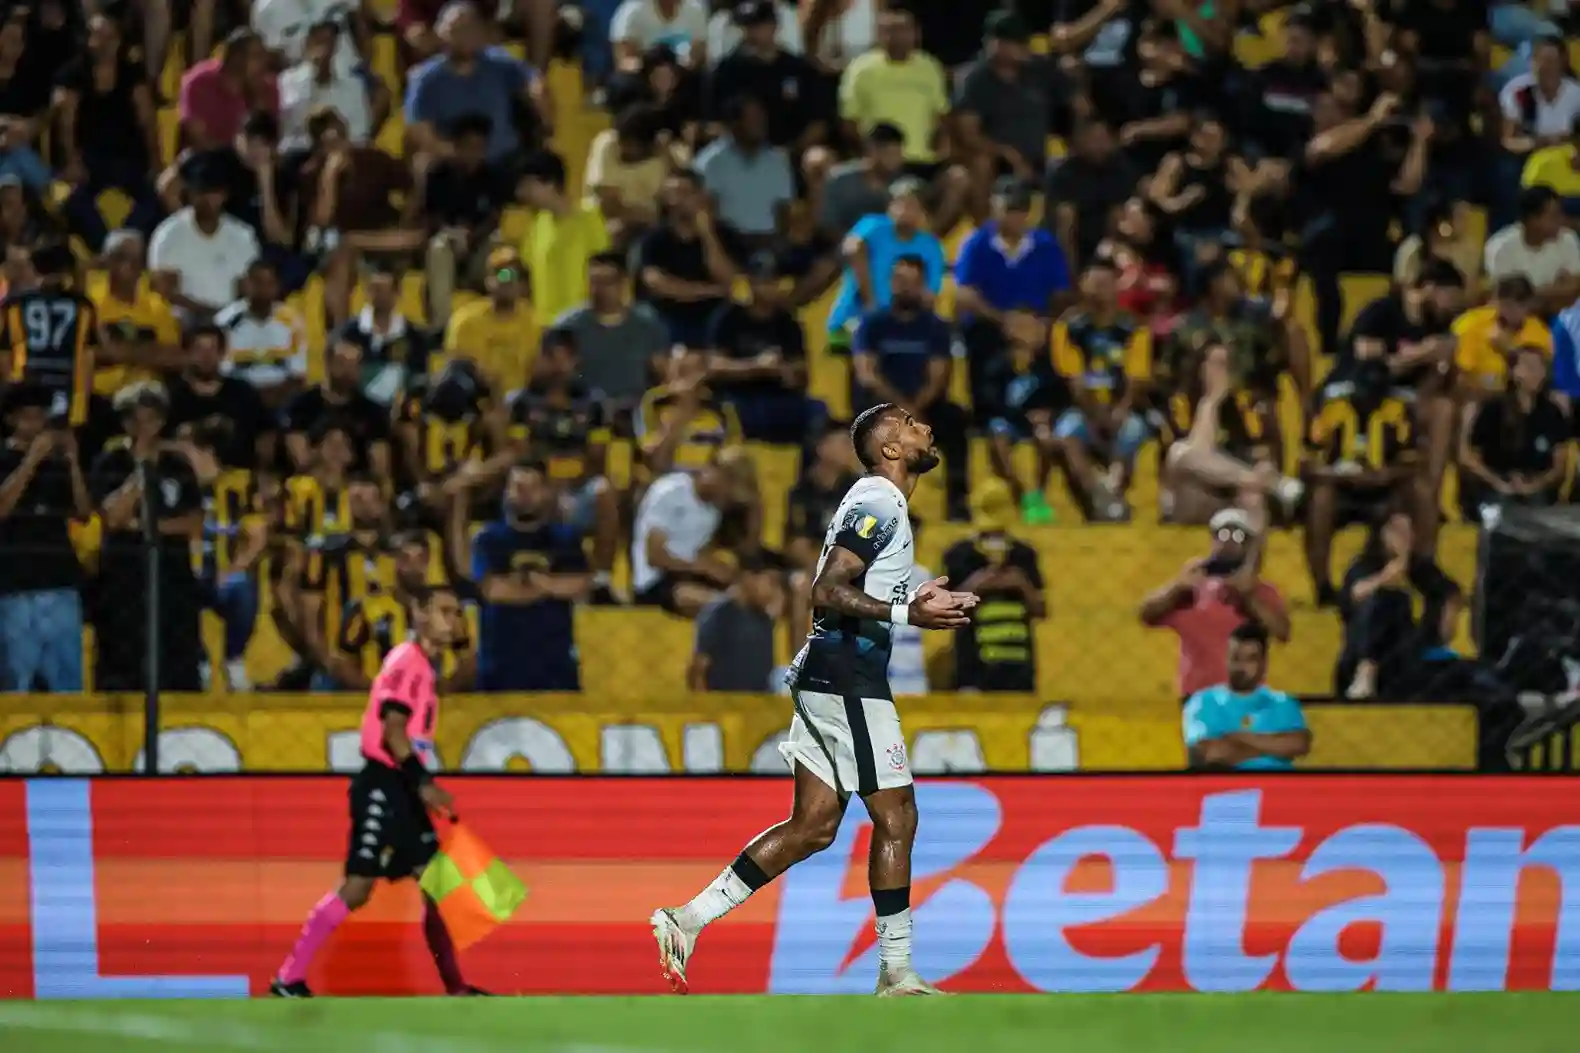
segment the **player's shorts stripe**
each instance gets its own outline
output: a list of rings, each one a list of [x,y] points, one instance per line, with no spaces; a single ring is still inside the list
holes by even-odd
[[[858,779],[857,793],[863,798],[879,789],[874,754],[863,701],[860,697],[846,694],[843,698],[847,721],[850,730],[852,747],[856,762]]]
[[[816,724],[811,718],[809,713],[802,703],[799,691],[792,690],[791,695],[793,707],[810,735],[823,754],[833,778],[835,791],[843,799],[850,797],[850,790],[840,785],[838,765],[831,749],[819,731]]]

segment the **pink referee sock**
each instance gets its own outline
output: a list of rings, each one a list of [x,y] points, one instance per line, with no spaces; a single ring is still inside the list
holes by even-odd
[[[287,984],[305,981],[312,960],[330,936],[349,915],[351,911],[336,892],[330,892],[316,904],[306,920],[298,940],[279,970],[278,979]]]

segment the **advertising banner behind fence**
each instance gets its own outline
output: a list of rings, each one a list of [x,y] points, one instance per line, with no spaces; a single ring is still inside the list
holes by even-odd
[[[920,832],[913,878],[918,967],[949,991],[1580,989],[1580,799],[1551,779],[1440,776],[1294,777],[1075,776],[930,780],[919,785]],[[0,781],[0,995],[15,997],[238,997],[262,992],[312,903],[338,881],[347,833],[345,780],[331,777],[222,777],[133,780],[48,778]],[[465,954],[469,978],[496,992],[656,992],[661,988],[646,919],[656,905],[681,903],[716,874],[748,838],[786,813],[790,786],[784,779],[468,777],[449,780],[461,812],[534,891],[512,921]],[[779,879],[704,935],[690,975],[694,992],[870,992],[877,965],[864,863],[871,826],[854,803],[833,847]],[[417,893],[409,884],[382,890],[321,957],[310,980],[324,994],[438,992],[417,926]]]
[[[446,698],[437,736],[437,757],[445,771],[638,774],[746,772],[783,773],[787,768],[776,747],[789,728],[790,700],[770,695],[696,694],[625,709],[592,695],[464,695]],[[913,770],[920,774],[1071,771],[1172,771],[1185,767],[1178,699],[1166,698],[1087,708],[1045,703],[1030,696],[945,694],[906,698],[901,702]],[[161,698],[160,768],[166,772],[317,772],[354,770],[361,765],[359,727],[366,698],[352,695],[263,693],[250,695],[166,695]],[[87,775],[140,771],[144,734],[141,696],[17,696],[0,715],[0,772]],[[1314,768],[1475,769],[1477,741],[1476,710],[1464,705],[1346,704],[1307,705],[1315,746],[1302,765]]]

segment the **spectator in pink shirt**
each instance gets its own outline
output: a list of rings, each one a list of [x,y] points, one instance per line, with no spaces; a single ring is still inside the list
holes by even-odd
[[[1148,596],[1141,604],[1140,617],[1145,626],[1171,629],[1179,638],[1178,693],[1182,699],[1227,680],[1228,641],[1233,630],[1246,621],[1258,622],[1275,640],[1286,641],[1290,638],[1290,622],[1284,600],[1274,585],[1259,578],[1266,513],[1231,507],[1216,514],[1209,523],[1213,547],[1207,557],[1190,561],[1175,579]]]
[[[222,146],[233,141],[250,112],[261,111],[279,115],[278,89],[274,78],[268,71],[268,53],[259,36],[251,30],[236,30],[227,38],[219,56],[195,64],[183,77],[178,102],[184,146],[200,149]]]

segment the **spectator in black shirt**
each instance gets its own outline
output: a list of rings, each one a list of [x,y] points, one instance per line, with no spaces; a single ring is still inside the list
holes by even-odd
[[[1116,213],[1132,194],[1141,174],[1129,157],[1119,151],[1112,128],[1099,116],[1079,124],[1074,132],[1071,155],[1050,167],[1045,186],[1045,225],[1058,236],[1059,244],[1076,256],[1071,262],[1074,270],[1081,270],[1109,231]]]
[[[1372,529],[1364,548],[1347,569],[1339,595],[1339,611],[1344,624],[1344,644],[1335,673],[1335,693],[1355,700],[1379,696],[1398,700],[1409,693],[1409,682],[1415,679],[1424,660],[1451,643],[1464,600],[1460,587],[1429,558],[1415,555],[1410,515],[1394,510]],[[1412,593],[1422,601],[1419,620],[1413,612]]]
[[[150,236],[163,214],[153,183],[158,177],[159,142],[153,94],[139,67],[124,57],[119,26],[102,13],[90,17],[86,49],[57,74],[55,100],[59,112],[57,154],[65,158],[64,179],[74,188],[61,208],[92,250],[98,251],[108,233],[95,202],[105,189],[116,188],[132,199],[132,209],[121,225]]]
[[[747,0],[736,8],[734,17],[743,34],[741,43],[719,61],[709,76],[706,111],[709,120],[724,122],[732,100],[754,96],[765,104],[768,117],[768,140],[772,145],[789,148],[793,160],[810,147],[826,141],[829,127],[829,108],[819,75],[804,57],[783,50],[776,41],[778,14],[773,0]]]
[[[429,333],[406,318],[400,308],[403,278],[399,272],[386,268],[373,268],[363,279],[365,306],[342,330],[343,338],[359,344],[363,351],[362,391],[376,402],[392,406],[410,376],[427,374],[431,354],[436,342]]]
[[[829,421],[824,425],[812,455],[789,494],[785,536],[787,557],[794,568],[807,571],[813,570],[819,557],[829,523],[848,490],[859,474],[849,434],[849,422]]]
[[[1392,156],[1380,134],[1400,108],[1399,98],[1384,93],[1364,115],[1351,115],[1331,90],[1318,97],[1313,110],[1314,134],[1297,166],[1295,196],[1303,214],[1304,271],[1311,276],[1316,301],[1318,330],[1323,354],[1332,354],[1338,348],[1342,308],[1338,276],[1349,271],[1389,273],[1393,252],[1388,235],[1395,197],[1409,197],[1420,189],[1432,130],[1431,122],[1423,118],[1415,124],[1408,150],[1402,159]]]
[[[771,253],[761,252],[753,256],[748,267],[750,297],[745,304],[729,301],[717,309],[710,322],[707,342],[712,352],[709,368],[710,386],[728,402],[735,406],[745,437],[766,442],[799,444],[806,440],[813,417],[826,416],[826,409],[806,396],[807,369],[804,333],[795,315],[786,308],[776,263]]]
[[[452,299],[458,282],[467,288],[480,289],[486,273],[487,259],[503,208],[514,200],[514,189],[505,173],[487,155],[493,121],[482,113],[459,117],[449,128],[450,155],[437,160],[426,170],[421,187],[422,214],[432,235],[427,249],[426,266],[430,326],[440,327],[448,321]]]
[[[295,396],[284,409],[285,445],[295,472],[309,472],[314,457],[309,436],[317,425],[332,417],[341,422],[351,442],[354,454],[350,470],[355,474],[370,474],[383,483],[391,479],[389,408],[369,398],[361,389],[364,361],[362,344],[343,331],[336,334],[328,351],[324,380],[318,385]]]
[[[701,609],[697,616],[695,645],[687,673],[687,687],[692,691],[760,693],[774,689],[774,625],[786,606],[781,573],[758,553],[750,553],[741,559],[736,580]]]
[[[678,143],[694,148],[703,110],[702,90],[698,74],[681,64],[673,48],[668,43],[652,45],[644,54],[640,70],[617,72],[610,82],[606,101],[609,112],[620,116],[639,106],[663,146]]]
[[[79,590],[80,570],[68,531],[70,519],[87,520],[92,510],[73,431],[49,420],[50,392],[28,382],[11,385],[3,399],[8,436],[0,450],[0,550],[6,554],[0,562],[0,692],[33,691],[40,680],[49,692],[80,692],[83,687],[82,645],[83,615]]]
[[[0,26],[0,175],[15,175],[32,192],[41,193],[49,186],[51,178],[49,167],[38,154],[36,145],[50,99],[49,77],[39,78],[26,61],[27,21],[25,17],[9,17]]]
[[[659,224],[645,236],[636,251],[637,262],[636,289],[638,299],[648,302],[665,321],[673,343],[694,349],[707,348],[707,324],[716,310],[727,300],[736,271],[729,247],[735,240],[730,229],[716,222],[707,210],[707,193],[699,174],[689,169],[673,173],[665,182],[662,197],[662,214]]]
[[[973,518],[982,527],[973,537],[962,540],[944,551],[943,568],[950,589],[970,591],[982,598],[984,604],[970,626],[955,633],[956,689],[988,692],[1033,692],[1036,688],[1034,623],[1046,614],[1046,603],[1035,549],[1007,534],[1007,525],[1016,514],[1012,497],[1003,482],[986,483],[977,500]]]
[[[184,456],[166,447],[160,438],[168,416],[168,398],[161,384],[146,382],[125,387],[115,398],[115,408],[126,430],[126,437],[111,444],[93,465],[89,488],[104,524],[98,584],[96,688],[106,691],[139,691],[146,688],[147,631],[157,631],[160,652],[158,688],[168,691],[198,691],[201,685],[200,599],[190,546],[201,537],[203,526],[202,491],[192,467]],[[148,557],[150,543],[159,544],[158,626],[149,626],[142,598],[149,594]],[[155,537],[149,539],[144,530],[151,521]]]
[[[1167,153],[1184,145],[1191,128],[1191,112],[1206,104],[1207,94],[1179,40],[1172,23],[1163,23],[1151,28],[1138,47],[1141,68],[1138,76],[1132,69],[1126,69],[1125,90],[1111,110],[1106,106],[1099,111],[1119,127],[1119,143],[1140,171],[1153,172]]]
[[[203,436],[223,467],[252,470],[272,466],[275,453],[274,416],[267,410],[256,388],[238,377],[221,375],[221,367],[227,352],[226,332],[217,326],[203,324],[186,335],[185,362],[182,372],[170,379],[167,434],[176,435],[188,428]]]
[[[1312,109],[1317,96],[1327,87],[1328,76],[1318,63],[1316,29],[1309,15],[1297,11],[1286,20],[1284,27],[1284,49],[1282,54],[1254,72],[1246,100],[1249,110],[1245,117],[1247,136],[1259,158],[1294,158],[1304,147],[1312,133]]]
[[[1572,432],[1568,415],[1548,385],[1547,353],[1540,347],[1520,347],[1513,354],[1508,388],[1498,399],[1469,403],[1459,454],[1461,471],[1459,491],[1460,506],[1468,522],[1481,522],[1487,509],[1509,504],[1546,505],[1554,503],[1568,467],[1564,446]]]

